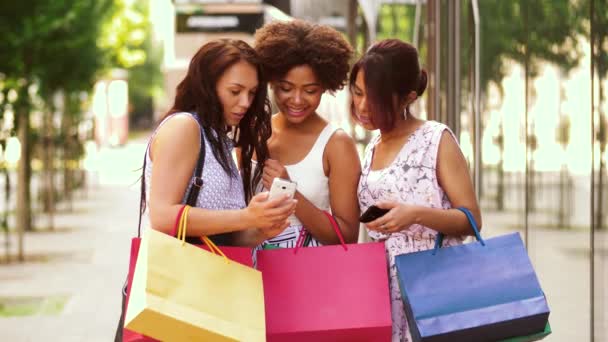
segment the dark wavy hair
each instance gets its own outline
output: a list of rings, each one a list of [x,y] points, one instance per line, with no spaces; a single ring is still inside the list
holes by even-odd
[[[367,103],[372,114],[370,119],[379,128],[384,131],[392,129],[395,125],[399,104],[394,101],[395,96],[400,101],[406,98],[414,90],[418,97],[422,96],[427,86],[427,74],[425,70],[420,68],[418,52],[414,46],[397,39],[385,39],[374,44],[368,50],[354,65],[350,74],[349,84],[351,88],[355,85],[357,76],[360,71],[364,72],[365,80],[365,92],[367,96]],[[351,99],[351,115],[356,119],[354,105]],[[408,105],[406,112],[408,116],[412,115]]]
[[[217,93],[216,85],[219,79],[227,69],[240,61],[245,61],[256,67],[259,85],[253,100],[245,115],[234,132],[234,144],[241,149],[240,165],[245,193],[245,200],[248,201],[253,196],[255,186],[261,179],[264,162],[269,156],[267,141],[271,135],[271,126],[270,121],[271,109],[267,94],[267,81],[257,54],[251,46],[241,40],[219,39],[210,42],[201,47],[191,60],[187,73],[183,80],[178,84],[174,104],[165,117],[177,112],[190,112],[196,115],[210,143],[214,155],[226,172],[230,174],[235,172],[230,166],[231,155],[224,141],[229,138],[227,134],[223,108]],[[252,175],[252,157],[254,152],[258,161],[255,171]]]
[[[301,20],[293,20],[288,22],[276,21],[265,25],[255,32],[255,48],[271,81],[275,81],[282,77],[294,67],[301,65],[310,65],[323,87],[331,92],[341,89],[346,83],[353,51],[351,46],[342,34],[329,26],[314,24]]]

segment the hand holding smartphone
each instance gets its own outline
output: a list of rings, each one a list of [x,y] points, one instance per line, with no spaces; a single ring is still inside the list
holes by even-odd
[[[387,209],[382,209],[374,205],[372,205],[362,214],[359,220],[363,223],[368,223],[377,219],[381,217],[385,214],[391,210]]]
[[[279,178],[274,178],[273,182],[270,189],[268,199],[271,200],[278,197],[283,196],[287,194],[289,199],[293,199],[297,188],[297,183],[290,180]]]

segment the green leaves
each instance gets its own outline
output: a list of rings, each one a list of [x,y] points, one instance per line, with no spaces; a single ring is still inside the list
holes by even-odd
[[[570,0],[529,0],[515,1],[485,0],[479,2],[481,22],[481,78],[482,88],[486,88],[491,81],[499,86],[507,71],[506,66],[509,60],[514,61],[523,65],[528,57],[530,75],[533,77],[538,74],[540,64],[544,62],[553,63],[566,73],[577,66],[582,56],[578,42],[583,23],[583,19]]]
[[[143,45],[146,38],[146,30],[149,26],[149,21],[144,11],[140,11],[132,5],[128,5],[124,0],[116,0],[111,16],[103,25],[103,33],[100,37],[98,43],[101,47],[109,52],[110,63],[114,66],[127,69],[144,63],[146,59],[146,52]]]

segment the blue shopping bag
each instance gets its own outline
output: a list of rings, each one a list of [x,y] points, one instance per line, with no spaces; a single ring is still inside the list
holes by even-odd
[[[442,248],[443,234],[438,234],[435,249],[396,256],[396,264],[403,301],[413,341],[433,342],[446,341],[496,341],[514,337],[533,335],[545,331],[550,311],[545,297],[519,234],[515,233],[484,240],[480,235],[472,215],[466,208],[458,208],[466,214],[478,241],[472,243]]]

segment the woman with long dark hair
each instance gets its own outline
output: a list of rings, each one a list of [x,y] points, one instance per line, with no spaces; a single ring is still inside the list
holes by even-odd
[[[283,198],[268,200],[267,192],[253,196],[253,185],[260,181],[263,168],[262,162],[253,171],[251,158],[254,153],[259,160],[266,160],[268,156],[267,140],[271,135],[269,104],[267,97],[267,83],[254,50],[245,42],[238,40],[217,40],[205,44],[192,58],[186,76],[178,85],[174,104],[151,137],[147,155],[145,185],[141,190],[149,193],[148,202],[151,227],[164,232],[170,231],[194,176],[202,178],[202,185],[197,200],[188,217],[188,236],[216,236],[216,243],[227,245],[244,245],[253,246],[281,231],[287,226],[287,218],[294,210],[296,201]],[[193,175],[201,147],[205,152],[202,174]],[[234,162],[232,151],[235,146],[240,150],[239,166]]]
[[[411,45],[396,39],[387,39],[374,44],[353,67],[350,76],[350,88],[352,96],[351,110],[354,117],[366,130],[379,130],[380,134],[369,143],[366,150],[358,192],[359,201],[362,212],[374,205],[389,212],[365,225],[373,241],[384,241],[389,262],[391,301],[393,324],[393,342],[411,341],[408,324],[406,319],[395,266],[395,255],[431,249],[434,245],[438,231],[446,235],[445,246],[462,243],[464,235],[471,235],[473,232],[464,213],[452,208],[465,207],[470,210],[481,228],[481,215],[469,174],[467,164],[455,137],[448,127],[438,122],[422,120],[414,116],[409,107],[424,93],[427,83],[426,71],[420,68],[417,50]]]

